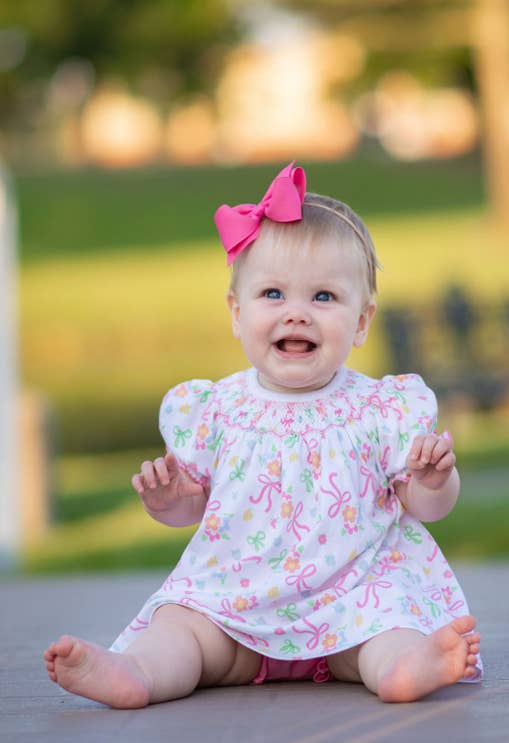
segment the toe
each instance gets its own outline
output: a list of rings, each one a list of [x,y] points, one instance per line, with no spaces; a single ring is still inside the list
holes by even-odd
[[[476,625],[476,621],[474,617],[470,615],[465,615],[457,618],[451,623],[455,630],[460,634],[465,634],[472,631]]]
[[[60,637],[57,643],[55,643],[55,655],[59,655],[61,657],[65,657],[69,656],[76,642],[76,638],[72,636],[68,635],[64,635]]]
[[[53,660],[56,655],[57,655],[56,650],[56,644],[52,643],[45,651],[43,655],[44,659],[50,661],[48,660]]]

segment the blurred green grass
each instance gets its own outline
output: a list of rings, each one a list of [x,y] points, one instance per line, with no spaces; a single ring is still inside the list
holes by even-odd
[[[287,163],[254,166],[138,169],[131,171],[111,171],[88,169],[15,173],[15,185],[20,206],[21,256],[23,263],[46,259],[50,256],[101,253],[104,249],[117,250],[123,254],[132,247],[168,244],[177,249],[181,242],[215,239],[213,213],[219,204],[259,201],[273,176]],[[332,163],[305,162],[309,189],[332,195],[347,202],[363,216],[394,214],[421,214],[443,210],[450,212],[478,207],[484,199],[479,154],[442,162],[403,163],[392,160],[379,149],[358,154],[350,159]]]
[[[224,299],[228,281],[224,255],[215,240],[172,246],[141,246],[123,254],[105,250],[100,254],[59,256],[23,265],[20,273],[21,369],[24,386],[43,390],[54,407],[61,451],[67,453],[131,448],[158,443],[158,435],[154,423],[161,397],[169,387],[187,378],[219,378],[247,365],[239,345],[231,336],[230,323]],[[380,307],[389,302],[427,310],[452,281],[464,284],[478,300],[509,296],[509,272],[503,238],[488,234],[481,209],[457,212],[453,220],[448,213],[407,216],[396,215],[373,218],[370,222],[384,267],[380,280]],[[353,353],[350,363],[369,374],[378,375],[393,371],[376,319],[367,346]]]

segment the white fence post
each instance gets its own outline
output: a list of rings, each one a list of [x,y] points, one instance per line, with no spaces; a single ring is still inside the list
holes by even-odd
[[[4,168],[0,164],[0,570],[14,567],[17,562],[21,540],[21,504],[19,500],[18,475],[16,471],[18,434],[17,427],[17,395],[16,312],[16,256],[17,224],[16,211],[13,192],[9,177]]]

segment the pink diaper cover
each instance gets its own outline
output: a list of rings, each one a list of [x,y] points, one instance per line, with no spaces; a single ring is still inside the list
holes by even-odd
[[[325,657],[306,660],[281,660],[263,656],[261,665],[257,674],[251,683],[254,684],[260,684],[271,681],[288,680],[312,680],[316,683],[322,683],[331,680],[333,676],[330,671]]]

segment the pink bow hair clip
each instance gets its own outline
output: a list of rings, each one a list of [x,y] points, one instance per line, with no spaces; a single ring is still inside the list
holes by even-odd
[[[294,160],[275,177],[261,201],[257,204],[242,204],[231,207],[225,204],[221,205],[215,213],[214,219],[222,243],[227,253],[227,265],[231,265],[242,251],[256,239],[259,233],[262,219],[266,217],[274,221],[283,223],[297,221],[302,218],[302,205],[306,191],[306,176],[302,167],[293,167]]]

